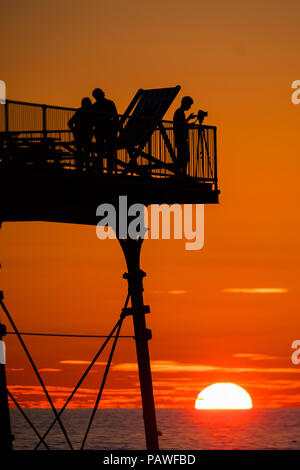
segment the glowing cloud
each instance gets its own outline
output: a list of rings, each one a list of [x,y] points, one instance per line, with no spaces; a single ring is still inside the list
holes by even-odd
[[[78,365],[90,364],[90,361],[82,360],[63,360],[59,361],[60,364],[77,365]],[[104,362],[96,362],[93,364],[98,365],[105,365],[108,363]]]
[[[234,356],[232,357],[243,358],[244,358],[255,361],[268,360],[275,360],[280,358],[278,357],[265,354],[249,353],[237,353],[232,355]]]
[[[222,292],[231,293],[236,293],[255,294],[269,294],[284,293],[288,292],[288,289],[284,288],[226,288],[222,290],[224,291]]]
[[[182,295],[187,293],[189,291],[183,290],[170,290],[169,289],[168,294],[173,295]]]
[[[155,360],[151,362],[151,366],[152,372],[173,373],[178,373],[182,372],[191,373],[198,372],[196,373],[213,371],[227,373],[250,373],[254,372],[259,373],[266,373],[299,374],[299,370],[294,367],[279,368],[263,367],[228,367],[205,364],[199,364],[183,363],[172,361]],[[128,372],[138,371],[137,363],[131,362],[133,363],[118,363],[113,366],[113,370]]]

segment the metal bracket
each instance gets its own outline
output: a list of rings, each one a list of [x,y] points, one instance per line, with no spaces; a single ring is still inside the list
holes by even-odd
[[[145,336],[147,341],[151,340],[152,338],[152,330],[147,328],[146,327],[146,332]],[[144,338],[144,335],[143,337],[141,336],[134,336],[134,338],[135,340],[141,338],[145,339]]]
[[[144,305],[143,308],[139,308],[138,310],[131,307],[123,308],[122,311],[122,315],[123,317],[132,315],[143,314],[149,314],[150,312],[150,306],[148,305]]]
[[[144,272],[144,271],[140,269],[133,274],[132,273],[130,274],[126,272],[123,274],[123,278],[129,281],[136,280],[138,278],[142,279],[146,276],[146,272]]]

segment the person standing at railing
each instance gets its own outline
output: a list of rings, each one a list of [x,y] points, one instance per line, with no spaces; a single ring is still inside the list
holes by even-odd
[[[78,109],[69,121],[68,124],[73,133],[75,142],[76,154],[76,168],[80,171],[82,171],[84,167],[86,171],[89,169],[90,163],[90,146],[92,138],[93,125],[92,103],[89,97],[84,97],[81,102],[81,108]]]
[[[190,114],[186,119],[185,111],[189,110],[193,104],[193,100],[190,96],[186,96],[182,98],[181,105],[175,112],[173,118],[173,125],[174,131],[175,145],[177,152],[177,158],[178,174],[182,175],[186,175],[186,169],[190,159],[188,125],[188,121],[197,117],[195,114]]]
[[[118,128],[118,116],[116,107],[113,101],[106,99],[104,93],[101,89],[97,88],[92,93],[96,101],[92,106],[94,114],[94,135],[96,140],[98,163],[101,171],[103,171],[103,158],[107,158],[107,170],[109,174],[114,170],[116,157],[115,144]]]

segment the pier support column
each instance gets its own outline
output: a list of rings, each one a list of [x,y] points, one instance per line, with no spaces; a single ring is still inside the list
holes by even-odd
[[[158,450],[159,448],[156,418],[150,362],[148,342],[151,338],[151,330],[146,328],[145,314],[150,312],[149,307],[144,305],[143,294],[143,278],[146,274],[140,269],[140,254],[143,239],[133,240],[128,238],[124,240],[120,239],[119,240],[126,259],[128,271],[123,277],[128,280],[128,291],[130,295],[132,308],[127,310],[132,314],[133,320],[136,348],[140,384],[145,432],[147,450]]]
[[[5,368],[5,355],[5,344],[2,339],[6,334],[6,329],[5,325],[0,323],[0,451],[6,451],[4,452],[12,451],[12,443],[13,437],[11,433],[11,428],[8,401],[7,388]]]

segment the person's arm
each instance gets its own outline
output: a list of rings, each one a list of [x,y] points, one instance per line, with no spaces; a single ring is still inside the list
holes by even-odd
[[[120,127],[119,117],[118,115],[116,106],[114,102],[112,100],[111,103],[111,119],[113,123],[114,131],[115,129],[116,134],[121,131],[122,127],[121,125]]]
[[[186,118],[186,122],[191,121],[189,120],[197,118],[197,115],[196,115],[192,113]]]
[[[73,126],[74,122],[73,116],[68,122],[68,127],[71,129],[69,130],[73,130]]]
[[[77,110],[73,116],[72,116],[68,122],[68,125],[70,129],[71,130],[73,131],[76,119],[77,114]]]

